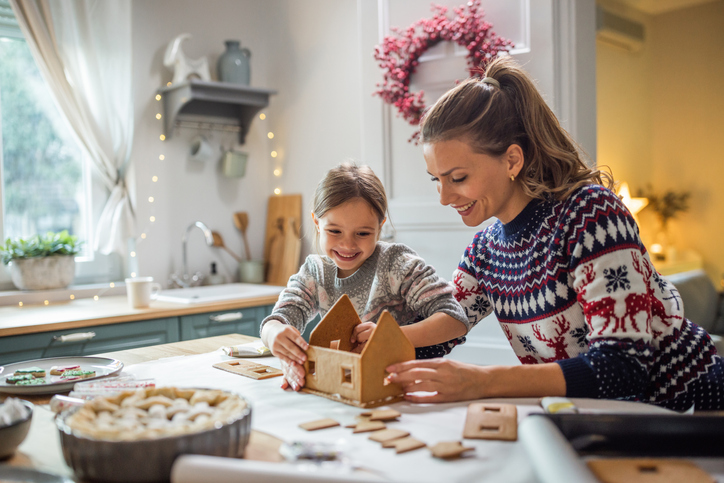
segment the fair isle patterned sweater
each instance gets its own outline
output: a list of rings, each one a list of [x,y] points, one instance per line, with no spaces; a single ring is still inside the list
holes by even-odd
[[[422,320],[438,312],[443,312],[462,322],[468,330],[471,326],[460,304],[455,300],[451,284],[440,278],[433,267],[429,266],[411,249],[405,245],[378,242],[375,251],[353,275],[342,279],[337,277],[337,267],[327,256],[309,255],[297,274],[293,275],[277,301],[271,315],[262,321],[261,327],[269,320],[276,319],[303,332],[307,324],[318,314],[324,316],[344,293],[348,295],[362,322],[376,322],[384,310],[388,311],[402,327]],[[416,349],[417,359],[439,357],[449,353],[454,346],[464,342],[466,338],[462,337],[445,343]]]
[[[568,396],[645,401],[678,410],[723,408],[724,395],[723,364],[707,333],[684,317],[684,309],[676,288],[656,272],[640,239],[637,225],[617,196],[605,187],[590,185],[579,189],[564,201],[534,200],[510,223],[495,222],[475,236],[453,277],[457,297],[473,324],[494,311],[518,358],[525,364],[558,362],[564,374]]]

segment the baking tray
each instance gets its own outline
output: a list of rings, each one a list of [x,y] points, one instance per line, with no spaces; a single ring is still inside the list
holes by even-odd
[[[708,415],[614,414],[537,414],[530,417],[545,417],[552,421],[577,452],[581,455],[627,456],[718,457],[724,456],[724,417]]]

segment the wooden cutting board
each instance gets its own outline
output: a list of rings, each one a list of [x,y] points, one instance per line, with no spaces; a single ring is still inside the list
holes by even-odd
[[[266,266],[266,283],[285,286],[289,278],[298,271],[300,263],[301,243],[301,232],[302,198],[300,194],[293,195],[271,196],[268,204],[266,230],[264,250],[264,258]]]

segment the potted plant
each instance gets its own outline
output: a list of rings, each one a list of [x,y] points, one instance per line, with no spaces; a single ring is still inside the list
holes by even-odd
[[[656,237],[656,243],[650,247],[655,259],[662,261],[675,258],[676,254],[676,250],[669,240],[668,225],[669,220],[675,218],[679,213],[686,212],[689,208],[689,200],[691,196],[690,192],[683,191],[679,192],[671,190],[667,191],[662,194],[655,192],[649,185],[642,195],[648,199],[648,205],[656,214],[660,222],[660,229]]]
[[[83,242],[79,242],[76,237],[65,230],[57,233],[49,232],[45,236],[37,235],[27,238],[7,239],[4,245],[0,246],[0,253],[3,263],[10,266],[12,282],[19,290],[44,290],[62,288],[68,286],[73,280],[75,273],[75,263],[74,256],[79,252]]]

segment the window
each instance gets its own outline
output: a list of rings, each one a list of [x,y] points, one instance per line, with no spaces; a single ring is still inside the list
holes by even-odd
[[[66,230],[84,242],[83,250],[76,259],[78,263],[75,283],[119,279],[120,261],[96,256],[92,253],[93,220],[97,220],[103,205],[103,190],[93,181],[90,166],[71,129],[58,109],[49,88],[45,83],[17,24],[8,0],[0,0],[0,239],[27,237],[52,231]],[[8,275],[0,269],[0,289],[12,288]]]

